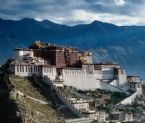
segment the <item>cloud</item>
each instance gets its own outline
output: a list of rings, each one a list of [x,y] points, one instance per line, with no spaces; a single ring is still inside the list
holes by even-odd
[[[16,19],[29,18],[33,18],[39,20],[47,19],[55,22],[60,23],[71,25],[77,24],[80,23],[89,23],[95,20],[103,21],[116,24],[119,25],[136,25],[134,24],[141,25],[145,25],[144,19],[145,1],[143,0],[10,0],[0,0],[0,17],[6,19]]]
[[[58,20],[58,23],[66,23],[70,25],[78,24],[83,23],[91,23],[93,19],[94,20],[99,20],[103,22],[106,22],[116,24],[120,26],[123,25],[140,25],[138,24],[142,25],[141,24],[143,25],[144,23],[144,19],[142,19],[135,17],[127,15],[120,15],[113,13],[104,13],[94,12],[90,12],[83,10],[77,9],[79,10],[76,10],[68,14],[71,14],[71,16],[67,18],[67,20],[64,18],[60,18],[62,19]]]
[[[120,5],[118,6],[122,5],[121,6],[125,4],[125,0],[115,0],[116,5]]]

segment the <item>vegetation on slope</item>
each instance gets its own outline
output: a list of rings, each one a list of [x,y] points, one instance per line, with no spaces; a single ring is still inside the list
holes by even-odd
[[[7,85],[7,80],[5,76],[3,76],[5,75],[1,73],[0,76],[0,123],[17,123],[21,122],[21,118],[20,116],[18,107],[14,100],[12,99],[10,94],[9,92],[10,90]]]
[[[118,103],[125,98],[126,98],[127,95],[124,93],[118,92],[114,92],[98,89],[97,89],[94,91],[88,90],[84,91],[71,86],[65,86],[65,88],[60,90],[62,91],[62,93],[68,97],[70,97],[78,99],[82,98],[83,99],[94,99],[94,100],[91,104],[90,102],[90,107],[91,109],[102,110],[106,110],[107,112],[111,112],[113,105],[117,104]]]
[[[72,87],[70,87],[74,89],[72,90],[75,91],[77,93],[81,94],[85,96],[85,94],[88,98],[89,97],[96,99],[103,99],[104,100],[106,105],[111,104],[116,104],[122,100],[122,99],[126,98],[127,95],[124,93],[118,92],[114,92],[98,89],[97,89],[94,91],[88,90],[84,91],[75,89]]]
[[[32,81],[30,81],[30,79],[24,77],[20,77],[12,75],[9,76],[10,80],[10,81],[15,91],[19,91],[24,94],[24,96],[20,95],[19,94],[15,92],[14,95],[15,101],[19,107],[23,122],[30,123],[28,122],[35,123],[39,123],[48,122],[57,123],[64,118],[56,111],[57,110],[52,108],[52,105],[49,100],[46,99],[37,88],[33,86]],[[48,102],[48,104],[43,104],[32,99],[27,98],[27,96],[31,96],[29,97],[40,100],[46,102]]]
[[[71,112],[64,106],[63,107],[63,103],[59,101],[56,95],[50,87],[44,84],[41,77],[34,76],[32,77],[24,77],[16,76],[11,74],[7,74],[9,73],[7,68],[9,68],[9,61],[4,65],[2,66],[0,76],[0,122],[7,123],[17,123],[21,122],[26,123],[45,123],[43,122],[57,123],[64,120],[64,118],[72,118],[77,116],[73,116]]]
[[[52,84],[47,84],[43,82],[42,77],[38,77],[34,75],[35,76],[33,76],[30,78],[29,79],[33,82],[33,86],[37,87],[38,90],[39,88],[39,92],[41,92],[45,97],[49,98],[51,102],[57,111],[58,111],[62,114],[65,119],[72,118],[77,118],[79,117],[78,114],[77,114],[70,108],[71,107],[67,105],[67,101],[65,101],[65,94],[64,96],[62,92],[61,94],[61,92],[57,87],[56,90],[50,85]]]
[[[26,95],[28,95],[35,98],[39,98],[38,99],[46,101],[45,97],[42,95],[40,93],[39,89],[33,86],[32,82],[27,77],[23,77],[11,75],[10,74],[9,79],[10,81],[15,90],[18,90]]]

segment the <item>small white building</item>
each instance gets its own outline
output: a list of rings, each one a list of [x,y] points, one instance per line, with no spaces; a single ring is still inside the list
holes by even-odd
[[[88,110],[87,112],[83,112],[83,114],[87,115],[87,117],[91,118],[99,122],[106,122],[106,120],[108,116],[108,114],[104,111]]]
[[[142,95],[142,88],[143,80],[139,77],[141,76],[127,76],[127,78],[129,85],[131,91],[137,92],[138,97],[139,96]]]
[[[77,100],[74,104],[73,102],[74,107],[78,110],[80,111],[83,110],[87,110],[91,107],[89,107],[89,102],[88,102],[85,100]]]

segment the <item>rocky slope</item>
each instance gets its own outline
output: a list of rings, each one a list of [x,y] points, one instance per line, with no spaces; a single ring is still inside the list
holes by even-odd
[[[62,112],[58,111],[54,105],[52,104],[53,100],[48,98],[46,98],[50,96],[44,96],[39,88],[38,88],[32,83],[31,79],[16,76],[12,75],[8,75],[4,77],[7,79],[3,80],[9,84],[11,89],[6,93],[1,94],[0,109],[1,107],[0,113],[2,117],[1,116],[0,121],[14,123],[21,123],[19,122],[26,123],[50,123],[57,123],[61,121],[65,118],[68,118]]]

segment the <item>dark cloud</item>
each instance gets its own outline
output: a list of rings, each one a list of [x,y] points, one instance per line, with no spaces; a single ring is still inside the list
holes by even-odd
[[[0,17],[6,19],[18,19],[27,18],[44,19],[48,19],[53,21],[62,23],[73,24],[82,22],[86,23],[95,20],[93,19],[105,20],[110,22],[115,23],[117,22],[117,16],[118,18],[118,22],[122,23],[123,25],[123,20],[122,18],[127,21],[127,19],[131,20],[131,18],[138,24],[141,20],[140,21],[141,17],[139,16],[143,14],[142,10],[143,11],[144,10],[145,2],[144,0],[0,0]],[[111,18],[115,18],[116,20],[111,21]]]

